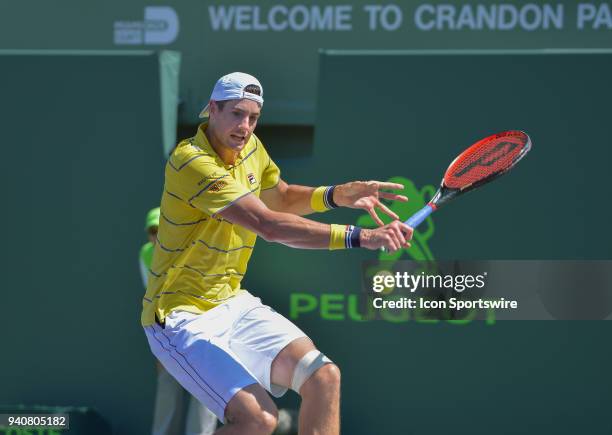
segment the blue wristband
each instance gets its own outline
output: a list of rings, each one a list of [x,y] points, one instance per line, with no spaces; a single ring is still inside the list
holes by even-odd
[[[360,248],[360,236],[361,228],[356,226],[349,225],[345,234],[345,244],[346,248]]]
[[[337,208],[339,206],[334,202],[333,197],[333,193],[335,189],[335,185],[331,186],[328,186],[325,190],[323,198],[325,206],[329,209]]]

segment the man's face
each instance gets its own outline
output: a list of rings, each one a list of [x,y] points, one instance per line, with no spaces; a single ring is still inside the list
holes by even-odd
[[[216,102],[211,102],[209,122],[209,126],[213,127],[215,139],[223,145],[237,152],[241,151],[249,140],[257,124],[257,121],[260,115],[260,107],[258,103],[249,99],[242,99],[238,100],[230,100],[226,101],[222,111]]]

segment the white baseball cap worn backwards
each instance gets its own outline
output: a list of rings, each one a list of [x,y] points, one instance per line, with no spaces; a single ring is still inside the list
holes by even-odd
[[[222,77],[216,82],[211,95],[210,100],[217,101],[221,101],[246,98],[258,102],[261,106],[263,103],[263,89],[259,81],[251,75],[239,72],[233,72]],[[210,104],[207,104],[205,108],[201,111],[199,117],[204,118],[209,116],[209,108]]]

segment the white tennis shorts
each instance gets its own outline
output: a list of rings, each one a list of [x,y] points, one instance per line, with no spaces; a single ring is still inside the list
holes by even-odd
[[[144,328],[152,352],[172,376],[188,391],[213,412],[223,423],[226,406],[234,395],[246,386],[258,383],[274,396],[280,398],[288,389],[271,383],[271,364],[279,352],[295,339],[307,336],[301,330],[287,319],[262,303],[260,299],[247,293],[236,297],[202,314],[195,314],[182,311],[174,311],[165,318],[165,327],[155,324]]]

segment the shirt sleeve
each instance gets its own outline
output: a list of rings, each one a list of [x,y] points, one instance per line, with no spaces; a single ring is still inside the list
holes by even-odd
[[[172,176],[167,178],[168,189],[179,195],[188,204],[212,216],[218,213],[242,197],[251,192],[238,183],[226,169],[209,161],[205,158],[195,158],[177,171],[173,170]]]

